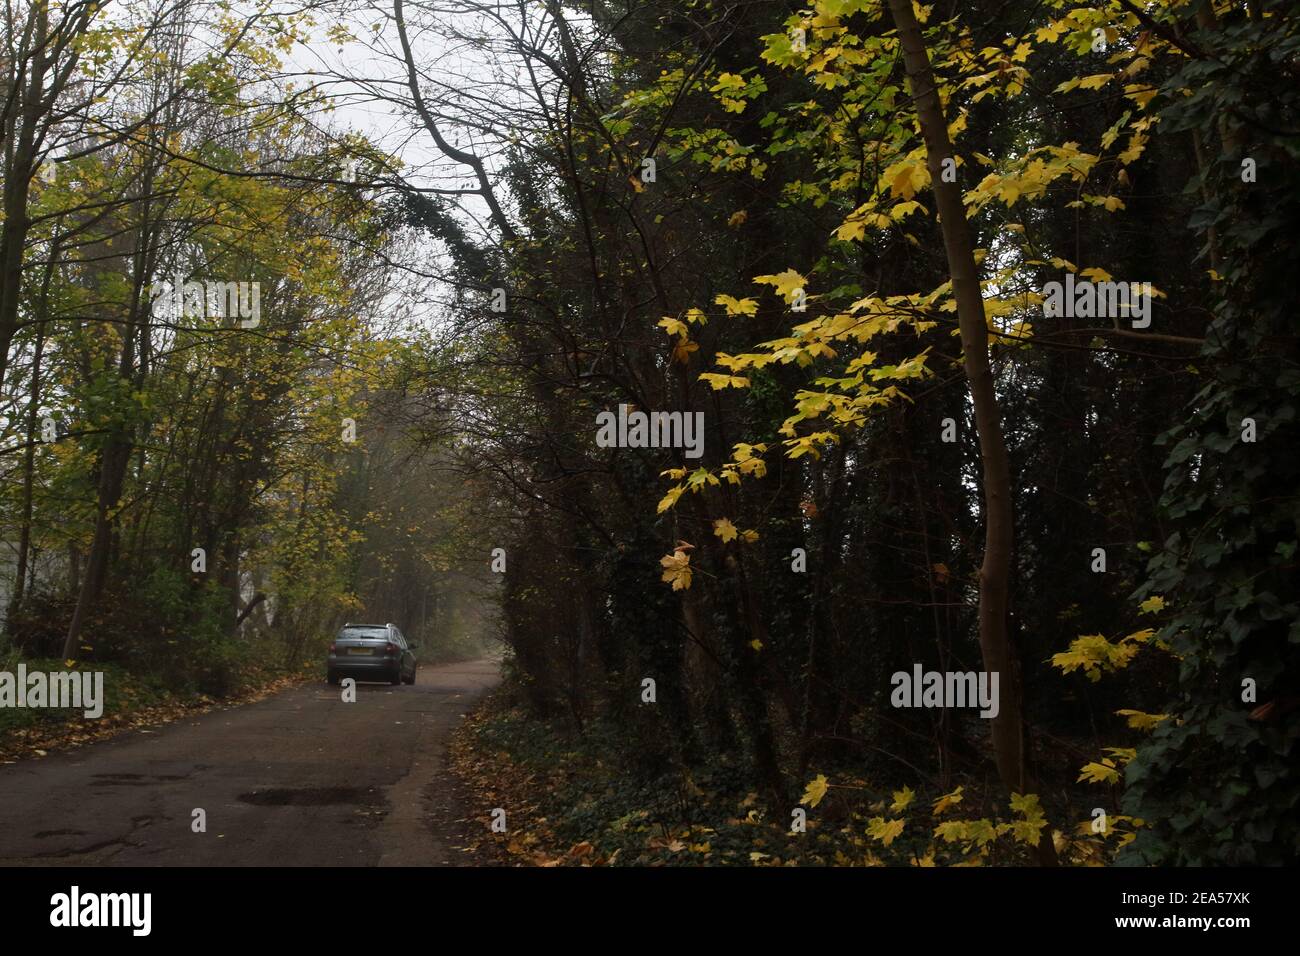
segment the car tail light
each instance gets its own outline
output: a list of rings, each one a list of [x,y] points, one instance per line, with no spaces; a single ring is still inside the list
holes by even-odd
[[[391,655],[398,654],[399,648],[396,644],[392,643],[388,643],[386,646],[386,654]]]

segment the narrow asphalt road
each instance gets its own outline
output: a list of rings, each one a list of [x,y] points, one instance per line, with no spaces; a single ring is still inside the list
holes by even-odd
[[[359,684],[355,703],[343,703],[340,690],[322,682],[300,685],[256,703],[224,709],[62,753],[0,767],[0,865],[323,865],[439,865],[465,862],[445,821],[451,789],[443,759],[449,733],[480,694],[498,681],[498,664],[492,660],[439,666],[421,665],[415,686]],[[192,831],[196,808],[206,812],[206,833]]]

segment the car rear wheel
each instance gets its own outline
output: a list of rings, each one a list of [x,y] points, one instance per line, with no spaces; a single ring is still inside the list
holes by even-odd
[[[411,671],[409,679],[404,679],[404,683],[411,685],[414,685],[416,682],[416,676],[417,670],[414,666]]]
[[[396,667],[393,676],[390,681],[390,684],[395,685],[400,685],[403,681],[401,673],[401,668],[400,663]]]

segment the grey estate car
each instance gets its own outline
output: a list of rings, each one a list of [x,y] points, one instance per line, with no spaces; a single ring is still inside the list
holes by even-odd
[[[391,623],[381,625],[346,623],[330,646],[327,661],[327,678],[330,685],[337,685],[343,677],[352,677],[357,680],[415,684],[417,664],[413,651],[416,646],[408,643],[399,628]]]

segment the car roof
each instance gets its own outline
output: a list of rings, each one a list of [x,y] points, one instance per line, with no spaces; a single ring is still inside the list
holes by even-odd
[[[343,625],[343,629],[353,629],[366,628],[383,629],[394,626],[390,624],[353,623],[350,622]]]

